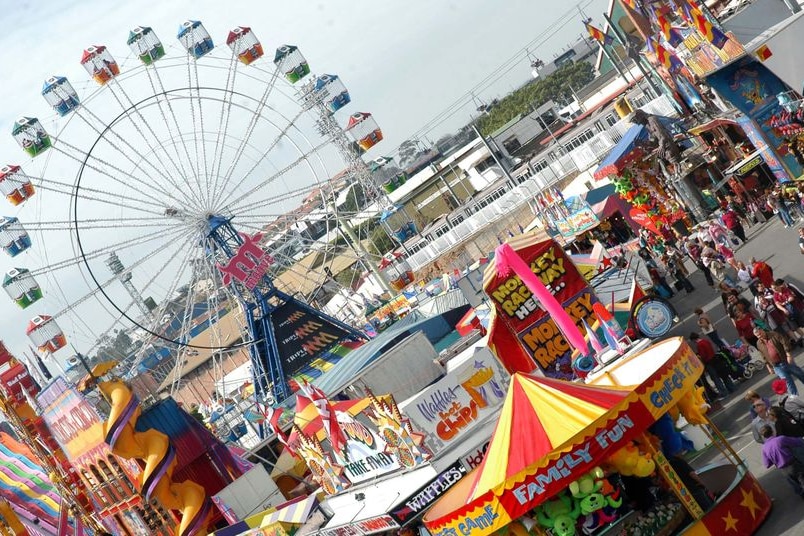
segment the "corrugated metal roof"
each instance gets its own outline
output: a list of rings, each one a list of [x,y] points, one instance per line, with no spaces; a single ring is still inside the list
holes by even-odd
[[[416,330],[416,326],[432,318],[414,310],[367,343],[346,355],[330,370],[312,382],[328,395],[334,394],[361,370],[375,360],[388,348],[393,346]]]
[[[440,315],[457,308],[468,304],[464,294],[460,289],[454,289],[420,302],[417,308],[418,311],[430,317]]]

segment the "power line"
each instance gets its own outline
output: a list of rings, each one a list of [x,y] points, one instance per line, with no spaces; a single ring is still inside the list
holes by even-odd
[[[523,54],[527,55],[531,49],[542,45],[569,24],[577,22],[576,16],[578,9],[583,9],[598,0],[581,0],[562,14],[556,21],[519,50],[473,87],[438,114],[427,122],[407,139],[416,139],[430,132],[459,111],[474,98],[476,94],[485,90],[495,82],[500,76],[509,72],[519,64]]]

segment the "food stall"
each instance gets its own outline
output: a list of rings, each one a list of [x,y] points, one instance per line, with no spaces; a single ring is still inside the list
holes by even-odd
[[[744,535],[753,534],[771,510],[771,500],[715,427],[709,421],[696,383],[704,367],[682,338],[672,338],[626,355],[589,375],[587,385],[523,374],[514,374],[496,429],[480,466],[450,489],[424,516],[424,524],[434,536],[482,536],[488,534],[544,535],[605,534],[670,534],[677,530],[686,530],[688,534],[722,534],[732,529]],[[673,421],[680,413],[689,423],[700,424],[725,456],[726,462],[699,471],[717,501],[705,510],[675,471],[666,452],[678,436],[673,426],[667,427],[667,414]],[[629,508],[616,477],[646,478],[654,472],[668,492],[644,510]]]

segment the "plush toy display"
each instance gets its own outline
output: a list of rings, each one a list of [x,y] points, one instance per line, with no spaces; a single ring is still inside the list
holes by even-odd
[[[623,475],[628,476],[646,477],[652,474],[655,470],[655,463],[649,454],[641,453],[634,442],[620,449],[613,454],[606,460],[606,464],[615,471]]]
[[[555,536],[574,536],[576,532],[575,528],[577,520],[580,514],[580,508],[579,504],[569,497],[565,492],[561,492],[553,499],[545,502],[536,509],[536,514],[540,525],[551,530]]]

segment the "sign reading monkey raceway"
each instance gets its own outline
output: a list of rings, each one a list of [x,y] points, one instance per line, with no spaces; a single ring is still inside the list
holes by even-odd
[[[504,275],[497,273],[492,262],[486,274],[484,289],[496,307],[496,318],[492,327],[490,341],[498,357],[511,372],[530,372],[538,367],[546,376],[560,378],[572,378],[571,359],[572,350],[554,322],[515,273]],[[593,304],[598,301],[593,291],[560,246],[554,241],[531,237],[522,237],[509,243],[521,258],[526,262],[581,329],[583,318],[591,325],[594,319]]]

